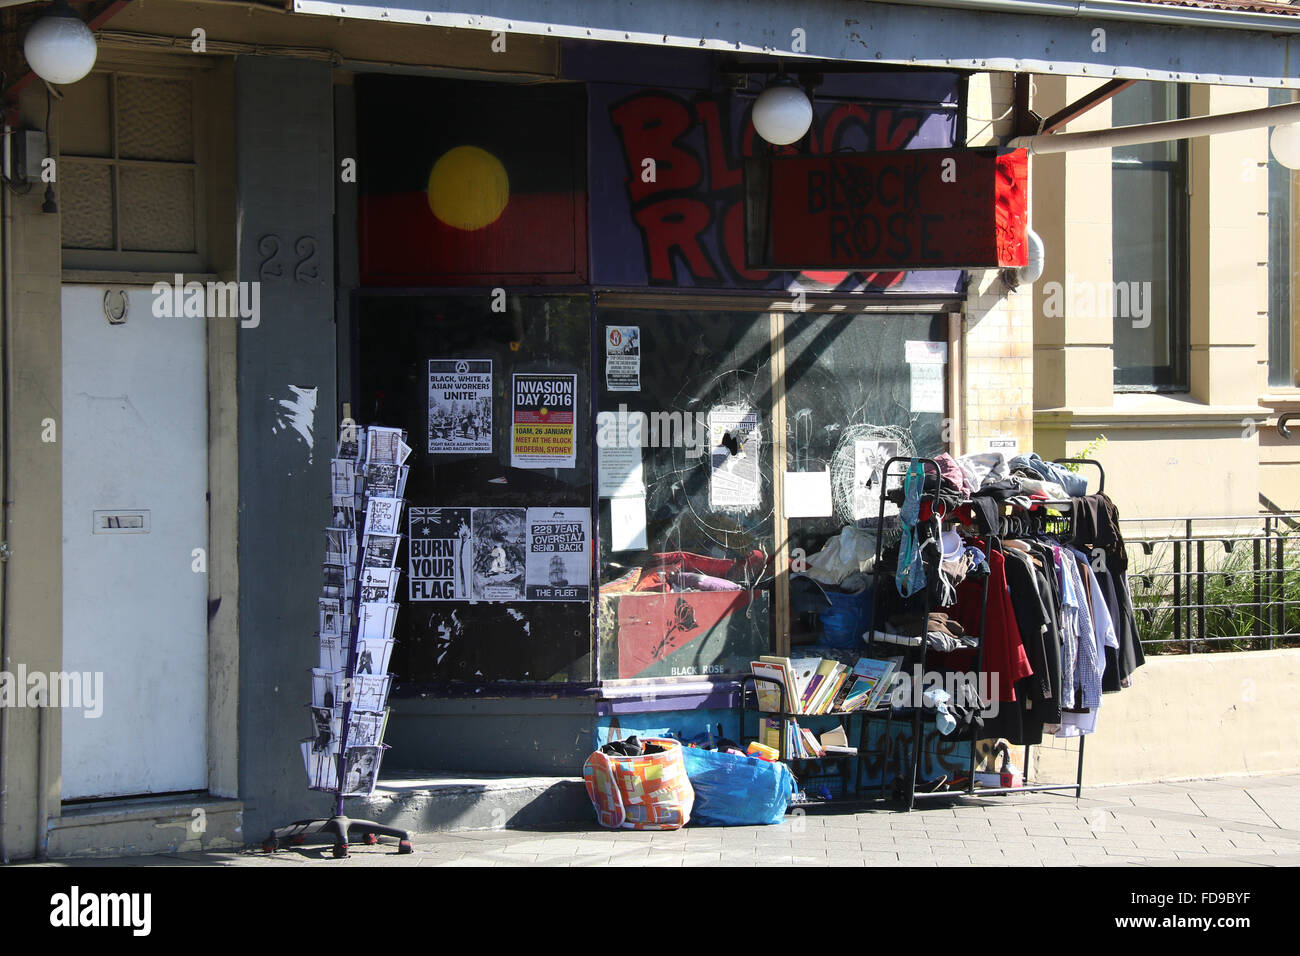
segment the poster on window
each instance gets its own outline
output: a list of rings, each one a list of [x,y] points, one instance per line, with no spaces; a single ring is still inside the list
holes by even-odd
[[[575,466],[575,418],[577,395],[577,376],[573,374],[518,373],[513,376],[512,391],[512,434],[511,465],[518,468],[571,468]]]
[[[641,387],[640,380],[640,358],[641,344],[638,326],[606,326],[606,387],[608,391],[639,391]]]
[[[430,359],[428,363],[428,453],[433,454],[475,454],[492,452],[492,359]]]
[[[913,363],[909,365],[911,390],[910,399],[910,410],[915,413],[930,413],[943,414],[946,408],[945,393],[944,365],[932,363]]]
[[[471,508],[425,508],[411,507],[409,511],[408,566],[409,600],[414,601],[466,601],[470,599],[472,567]]]
[[[590,594],[591,561],[589,544],[590,534],[590,510],[585,508],[528,508],[527,512],[528,548],[526,567],[526,599],[532,601],[588,601]]]
[[[748,511],[759,506],[761,499],[760,455],[761,425],[758,411],[746,405],[719,405],[710,410],[707,417],[711,452],[709,501],[711,510],[720,511]]]
[[[883,482],[884,468],[889,459],[900,454],[898,441],[886,441],[859,439],[854,442],[853,503],[853,516],[855,520],[879,517]],[[898,504],[885,500],[883,515],[887,517],[896,516],[899,512]],[[897,486],[897,480],[891,480],[891,487]]]
[[[524,600],[525,596],[525,576],[527,557],[526,508],[474,508],[472,512],[471,530],[472,542],[472,576],[471,599],[496,602]]]

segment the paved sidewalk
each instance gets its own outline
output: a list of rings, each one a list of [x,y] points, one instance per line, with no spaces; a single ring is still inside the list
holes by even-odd
[[[783,824],[765,827],[689,828],[673,832],[604,831],[595,826],[565,829],[469,831],[417,835],[413,855],[397,855],[393,846],[355,846],[349,859],[333,861],[328,845],[291,848],[269,856],[255,849],[31,865],[60,866],[70,865],[361,866],[952,866],[975,865],[1050,866],[1067,865],[1300,866],[1300,773],[1289,774],[1086,789],[1082,800],[1047,794],[928,801],[910,814],[880,809],[856,813],[819,811],[789,815]]]

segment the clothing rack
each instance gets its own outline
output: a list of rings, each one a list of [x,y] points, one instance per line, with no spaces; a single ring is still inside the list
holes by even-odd
[[[926,706],[922,698],[898,710],[912,719],[910,758],[903,776],[904,789],[901,795],[906,811],[913,809],[918,798],[1006,794],[1010,793],[1074,791],[1076,800],[1081,796],[1086,735],[1080,735],[1075,780],[1073,784],[1025,784],[1013,787],[975,787],[976,751],[980,728],[971,719],[968,736],[969,758],[965,788],[917,793]],[[899,477],[906,481],[907,475],[918,463],[922,469],[921,504],[929,500],[932,515],[938,513],[941,470],[934,459],[915,457],[893,457],[886,463],[882,472],[879,527],[884,527],[884,510],[889,478]],[[886,567],[883,558],[883,536],[878,536],[873,574],[873,601],[868,646],[903,647],[905,656],[916,647],[877,640],[878,620],[883,603],[882,574],[897,571]],[[1033,514],[1040,520],[1062,520],[1044,515],[1046,507],[1062,512],[1068,522],[1073,516],[1073,499],[1035,499],[1030,510],[1011,503],[1011,509]],[[990,574],[985,574],[981,591],[980,630],[976,660],[976,673],[983,672]],[[888,703],[883,713],[886,723],[884,731],[885,753],[879,796],[885,798],[887,772],[892,748],[891,734],[895,708]],[[1087,465],[1097,468],[1099,473],[1098,494],[1104,491],[1105,473],[1100,463],[1089,459],[1055,459],[1053,463]],[[996,533],[985,534],[990,549],[999,548],[1011,529],[1004,516]],[[919,658],[915,663],[924,674],[928,655],[928,643],[923,632],[919,645]],[[930,593],[927,586],[923,591],[921,619],[926,622],[931,609]],[[924,478],[931,469],[936,478],[934,489],[928,495],[924,489]],[[1028,775],[1032,745],[1024,744],[1024,775]],[[859,752],[865,752],[868,719],[863,719]],[[901,475],[892,471],[897,464],[904,465]],[[1064,537],[1072,537],[1073,527],[1066,527]],[[879,711],[864,714],[865,718],[880,716]],[[918,529],[929,527],[929,521],[916,525]],[[918,538],[918,548],[924,548],[924,541]],[[1015,534],[1025,533],[1017,528]]]
[[[982,794],[998,794],[1022,792],[1056,792],[1074,790],[1076,800],[1081,797],[1085,754],[1086,734],[1078,736],[1079,741],[1076,774],[1075,784],[1025,784],[1020,787],[998,788],[981,788],[978,792]],[[1091,465],[1099,471],[1098,493],[1104,493],[1105,471],[1100,462],[1090,459],[1074,458],[1072,459],[1053,459],[1054,464],[1066,464]],[[1073,499],[1066,499],[1062,501],[1052,500],[1036,502],[1042,507],[1053,507],[1073,515]],[[1023,773],[1027,776],[1030,765],[1032,744],[1024,744]],[[983,643],[981,638],[979,660],[979,669],[982,669]],[[1003,536],[999,535],[996,539],[1000,545]],[[1069,530],[1069,537],[1073,537],[1073,526]],[[984,593],[987,597],[987,586]]]

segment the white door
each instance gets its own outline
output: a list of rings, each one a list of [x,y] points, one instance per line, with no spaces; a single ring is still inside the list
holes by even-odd
[[[62,454],[63,534],[63,670],[102,675],[102,714],[96,719],[83,710],[64,710],[62,728],[62,795],[64,800],[206,789],[207,590],[205,564],[196,569],[195,549],[207,548],[207,424],[206,319],[154,317],[150,289],[129,290],[126,321],[115,326],[106,319],[105,288],[69,285],[62,290],[62,422],[58,439]],[[109,291],[109,311],[120,312],[119,289]]]

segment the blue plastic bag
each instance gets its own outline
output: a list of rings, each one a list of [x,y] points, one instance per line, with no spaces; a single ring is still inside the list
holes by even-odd
[[[826,646],[843,649],[856,649],[861,647],[863,634],[870,626],[872,613],[872,588],[858,593],[848,593],[826,590],[825,595],[830,604],[830,609],[821,612],[820,617],[823,635],[820,642]]]
[[[682,752],[687,774],[695,793],[695,800],[691,813],[691,823],[707,826],[748,825],[764,825],[780,823],[796,790],[795,778],[785,763],[771,762],[751,757],[687,747]]]

